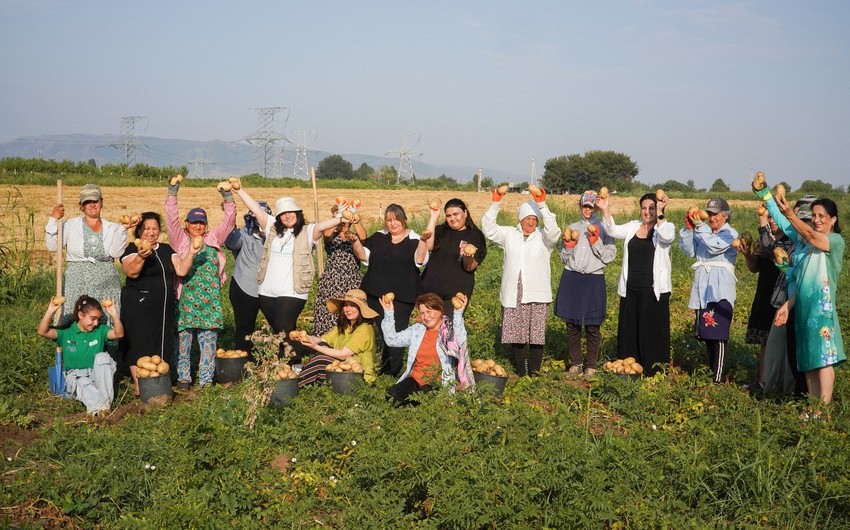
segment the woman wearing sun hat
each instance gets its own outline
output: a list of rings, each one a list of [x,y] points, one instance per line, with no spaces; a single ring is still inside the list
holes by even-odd
[[[166,225],[170,244],[176,253],[183,259],[189,254],[194,255],[191,271],[177,280],[178,313],[177,326],[179,345],[177,372],[179,390],[188,390],[192,381],[190,355],[193,338],[197,337],[200,353],[198,380],[201,387],[213,383],[218,332],[223,326],[221,290],[226,279],[225,266],[226,257],[223,251],[224,241],[235,226],[235,204],[231,192],[220,190],[224,201],[222,205],[224,217],[216,227],[209,231],[207,212],[201,208],[190,209],[181,225],[177,195],[180,183],[169,185],[165,203]]]
[[[695,270],[688,307],[695,311],[695,334],[697,339],[705,342],[708,361],[715,383],[723,383],[728,370],[727,347],[736,295],[736,280],[734,266],[738,252],[731,242],[738,237],[738,232],[728,224],[732,214],[728,202],[721,198],[712,198],[706,205],[707,220],[703,220],[698,211],[690,212],[685,216],[685,227],[680,230],[679,248],[688,256],[697,260],[692,266]]]
[[[293,197],[281,197],[275,203],[273,217],[248,193],[244,186],[240,186],[235,192],[256,218],[260,230],[266,236],[257,274],[258,295],[261,310],[275,333],[285,332],[289,345],[288,333],[296,328],[297,319],[306,304],[315,275],[313,251],[324,230],[337,226],[341,221],[340,215],[318,223],[307,223],[302,210]]]
[[[309,384],[326,380],[326,366],[335,360],[355,360],[362,366],[364,378],[369,384],[376,379],[375,364],[375,331],[371,321],[379,315],[368,306],[366,294],[361,289],[351,289],[344,296],[329,299],[326,305],[332,314],[338,315],[337,326],[320,337],[312,336],[302,338],[302,344],[318,352],[305,365],[299,377],[299,386],[303,387]]]
[[[67,300],[73,301],[85,294],[99,300],[107,298],[114,300],[120,313],[120,298],[121,282],[113,260],[121,257],[127,242],[127,229],[135,225],[121,225],[101,218],[104,201],[100,187],[94,184],[85,184],[79,192],[79,208],[83,215],[67,220],[63,228],[63,246],[66,250],[66,269],[64,277],[64,295]],[[54,208],[45,228],[45,238],[47,249],[52,252],[57,252],[59,220],[64,216],[64,204],[58,203]],[[73,307],[69,303],[64,305],[62,315],[63,323],[73,315]]]

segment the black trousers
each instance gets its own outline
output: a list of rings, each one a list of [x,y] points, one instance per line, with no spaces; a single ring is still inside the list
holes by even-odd
[[[261,295],[259,297],[260,308],[272,329],[274,333],[278,333],[283,332],[287,334],[296,328],[297,321],[298,317],[306,304],[306,300],[298,298],[285,296],[281,297],[269,297]],[[303,352],[303,346],[292,342],[286,337],[285,341],[294,349],[296,353],[292,360],[293,363],[299,363]],[[281,353],[283,353],[283,343],[281,346]]]
[[[397,377],[402,373],[405,347],[390,347],[385,344],[381,325],[383,320],[384,315],[383,308],[377,298],[371,295],[367,295],[367,305],[378,313],[378,317],[373,320],[377,327],[377,331],[381,338],[383,345],[381,356],[380,370],[382,374],[387,374]],[[409,326],[410,317],[414,308],[414,304],[393,300],[394,310],[395,330],[398,332],[402,331]]]
[[[653,289],[643,289],[641,290],[628,290],[625,297],[620,298],[618,325],[618,358],[635,357],[643,367],[645,375],[654,375],[657,370],[655,363],[665,364],[670,362],[670,314],[669,305],[670,293],[662,293],[660,300],[656,300]]]
[[[599,325],[587,325],[583,326],[567,322],[566,324],[569,356],[571,365],[581,365],[581,353],[582,327],[584,328],[587,345],[585,368],[596,368],[598,361],[601,343],[601,334]]]
[[[433,389],[430,384],[421,385],[412,377],[408,377],[392,386],[387,389],[387,394],[393,401],[395,406],[405,406],[415,404],[408,399],[413,393],[420,392],[427,392]]]
[[[256,330],[256,321],[260,308],[260,303],[258,298],[247,294],[242,290],[236,282],[231,279],[229,291],[229,299],[233,308],[235,321],[234,344],[235,349],[247,351],[251,360],[253,360],[252,349],[253,343],[245,338]]]

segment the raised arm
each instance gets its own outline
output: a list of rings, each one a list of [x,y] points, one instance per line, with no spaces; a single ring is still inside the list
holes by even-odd
[[[240,186],[238,190],[233,190],[249,210],[253,213],[257,220],[260,228],[265,231],[268,223],[273,222],[273,218],[250,196],[244,186]]]

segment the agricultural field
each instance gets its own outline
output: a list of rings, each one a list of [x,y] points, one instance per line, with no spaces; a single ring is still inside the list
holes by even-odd
[[[190,391],[163,408],[147,406],[134,399],[132,389],[123,383],[111,415],[89,420],[79,404],[48,396],[46,371],[53,359],[53,346],[34,332],[55,285],[52,259],[43,248],[43,225],[57,200],[56,187],[5,184],[0,187],[0,364],[0,449],[5,457],[0,465],[0,526],[39,528],[850,528],[850,369],[837,368],[835,400],[823,422],[803,423],[799,417],[809,402],[743,392],[739,386],[755,378],[757,350],[743,341],[756,279],[739,260],[736,270],[739,281],[731,344],[732,367],[729,384],[712,385],[704,366],[702,345],[691,337],[693,313],[686,308],[691,276],[690,260],[674,248],[671,317],[674,369],[635,381],[601,373],[594,381],[565,379],[566,340],[563,322],[550,316],[543,373],[534,379],[511,376],[501,399],[484,392],[427,394],[416,408],[394,409],[383,397],[392,380],[387,376],[351,395],[337,395],[325,386],[305,390],[288,407],[262,407],[254,429],[245,428],[247,383]],[[318,202],[322,218],[338,195],[360,199],[368,232],[380,227],[380,211],[392,201],[405,206],[414,230],[424,227],[430,198],[466,200],[477,224],[490,201],[489,193],[440,191],[319,189]],[[511,371],[510,352],[499,344],[501,251],[493,246],[476,275],[476,288],[466,316],[472,357],[493,358]],[[103,186],[106,219],[147,210],[161,211],[166,188]],[[606,271],[609,315],[602,329],[604,359],[616,356],[618,258]],[[207,209],[213,224],[220,218],[220,195],[210,187],[182,187],[179,197],[182,213],[197,205]],[[313,221],[312,189],[250,188],[253,197],[270,201],[291,194]],[[755,200],[733,199],[733,227],[756,232]],[[555,196],[548,201],[561,226],[578,219],[577,196]],[[845,333],[850,333],[849,264],[846,254],[838,305]],[[674,197],[666,214],[678,227],[689,205],[704,205],[705,199]],[[635,218],[637,197],[612,199],[618,222]],[[515,224],[516,207],[529,196],[510,193],[504,200],[500,223]],[[220,338],[224,348],[232,346],[233,320],[225,301],[225,329]],[[64,188],[67,216],[73,216],[79,185]],[[559,284],[561,265],[552,255],[553,289]],[[838,204],[846,228],[850,200]],[[313,297],[301,317],[309,330]],[[237,198],[239,225],[244,208]]]

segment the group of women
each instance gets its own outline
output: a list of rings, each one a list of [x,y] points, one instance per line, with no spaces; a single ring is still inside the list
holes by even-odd
[[[129,366],[142,355],[159,354],[170,360],[176,332],[178,388],[188,388],[192,381],[189,352],[196,337],[201,353],[198,377],[201,386],[212,382],[218,330],[222,328],[221,288],[225,282],[225,247],[232,251],[236,261],[229,294],[235,317],[235,348],[251,351],[247,336],[254,330],[261,311],[275,333],[294,331],[315,277],[313,249],[322,242],[328,252],[327,268],[320,277],[313,334],[283,347],[316,352],[304,367],[302,385],[320,381],[329,362],[356,357],[371,381],[379,371],[400,378],[389,394],[399,403],[408,403],[410,393],[453,381],[461,387],[472,384],[463,314],[473,295],[475,271],[487,255],[487,239],[504,250],[501,288],[501,342],[511,348],[518,376],[537,373],[541,367],[550,303],[566,324],[570,377],[595,375],[601,344],[600,327],[607,313],[604,268],[616,258],[615,238],[624,240],[623,264],[617,288],[620,302],[616,348],[620,357],[635,357],[650,375],[669,361],[671,270],[670,249],[675,238],[675,226],[665,218],[666,195],[647,194],[639,199],[640,219],[618,225],[612,217],[608,198],[587,190],[579,199],[580,218],[562,232],[546,204],[546,190],[535,190],[530,201],[520,204],[516,226],[498,225],[497,218],[504,193],[496,188],[479,230],[462,200],[453,198],[443,206],[444,222],[438,225],[440,208],[432,208],[427,226],[421,235],[408,228],[405,210],[395,203],[385,208],[383,229],[367,236],[355,209],[346,203],[336,206],[329,219],[310,224],[292,197],[279,198],[273,210],[241,186],[222,192],[224,218],[211,230],[205,210],[193,207],[181,221],[177,199],[180,183],[172,180],[164,203],[169,244],[160,243],[161,218],[151,211],[122,226],[99,218],[104,202],[98,186],[86,185],[80,195],[81,217],[68,221],[66,292],[100,299],[119,296],[126,319],[121,349]],[[791,294],[776,312],[776,323],[797,322],[800,368],[806,375],[809,391],[828,402],[834,377],[831,366],[844,359],[839,327],[825,322],[834,312],[834,289],[844,252],[834,202],[822,198],[813,205],[814,228],[799,220],[785,202],[764,196],[775,224],[770,237],[779,238],[780,231],[797,244],[793,268],[784,274]],[[715,381],[722,382],[728,369],[727,346],[736,294],[734,270],[737,232],[729,225],[732,210],[724,199],[711,199],[706,206],[707,219],[689,211],[679,235],[679,247],[695,260],[689,307],[695,311],[695,334],[704,343]],[[65,212],[61,204],[56,206],[46,228],[48,249],[56,250],[56,226]],[[564,267],[556,296],[552,294],[550,256],[556,248]],[[236,229],[234,193],[248,209],[242,227]],[[127,279],[123,290],[111,262],[119,257]],[[822,324],[814,337],[808,332],[814,319]],[[132,229],[137,240],[127,245],[127,229]],[[360,278],[360,263],[368,264],[364,277]],[[408,325],[415,308],[418,312],[414,325]],[[818,347],[819,362],[808,353]],[[587,350],[582,361],[582,332]],[[452,297],[463,301],[455,310]]]

